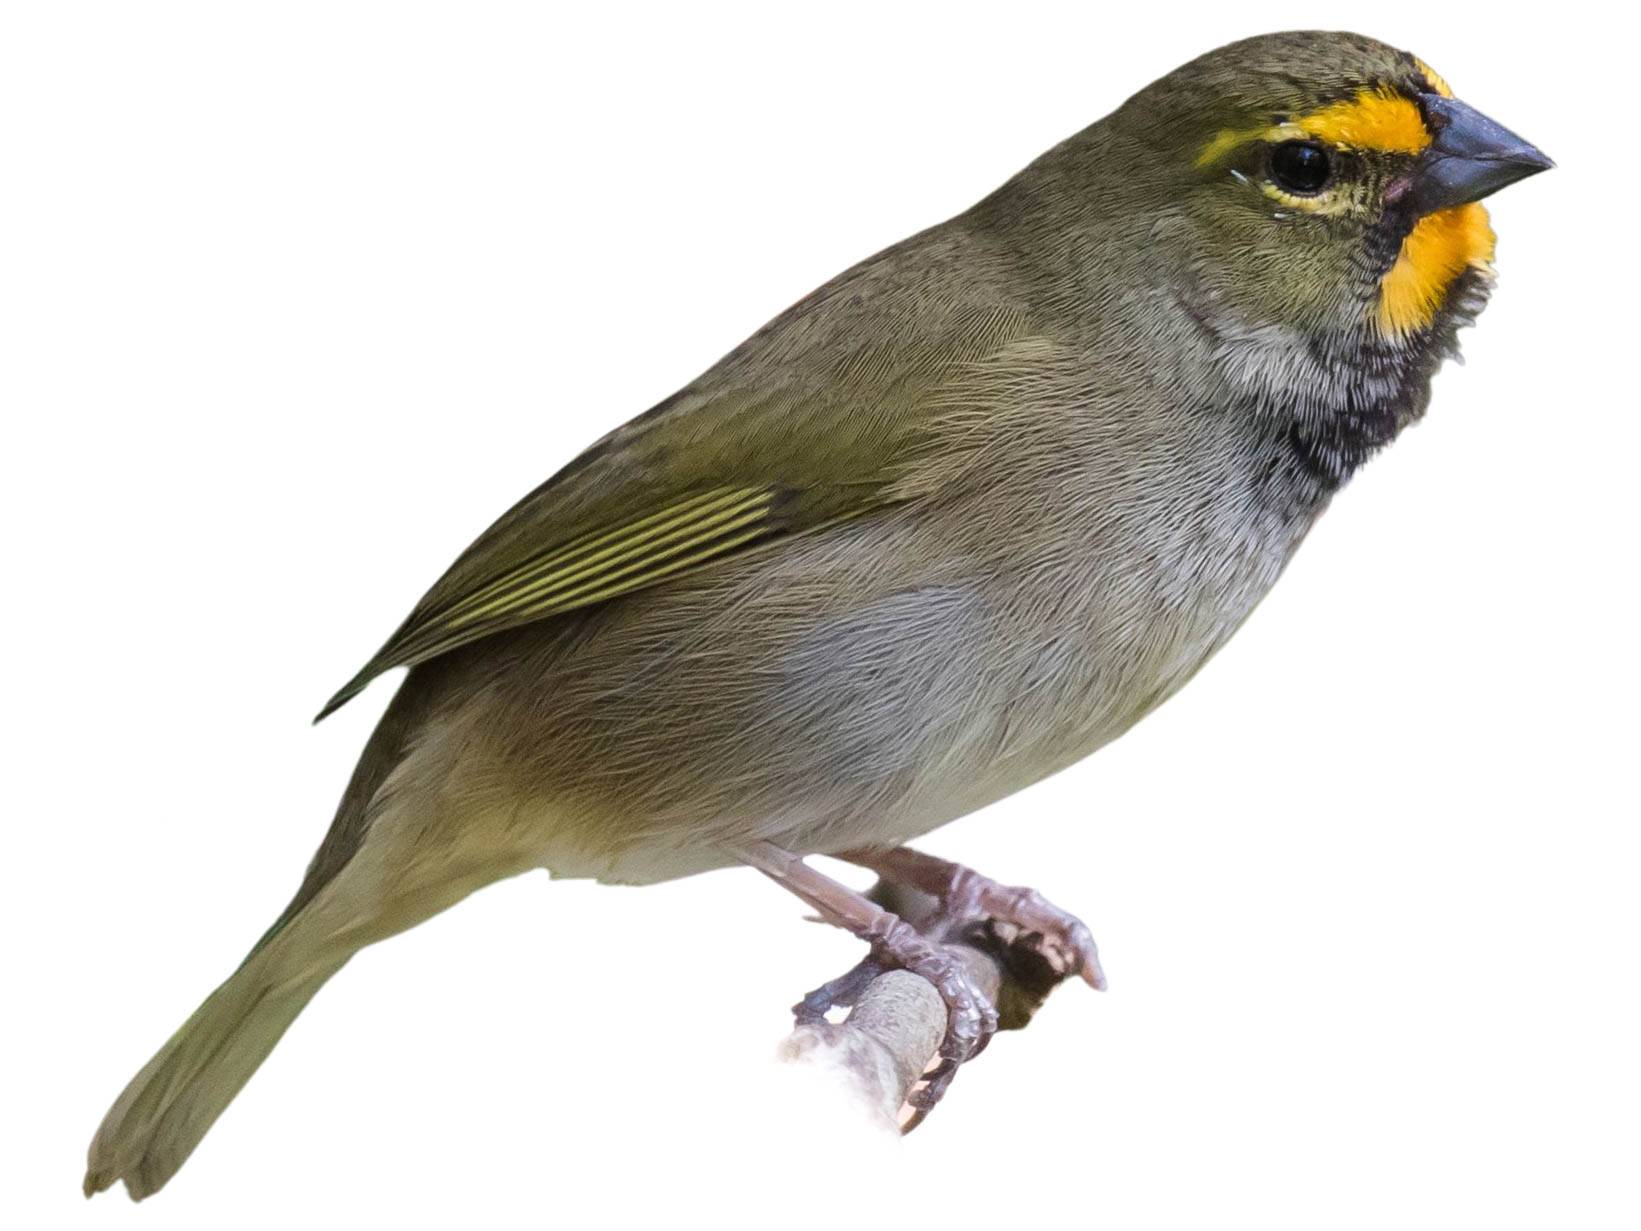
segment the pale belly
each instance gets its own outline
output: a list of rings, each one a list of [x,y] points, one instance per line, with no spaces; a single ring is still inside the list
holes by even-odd
[[[542,863],[558,875],[633,884],[664,880],[734,864],[733,844],[757,838],[803,853],[826,853],[867,845],[899,845],[1014,793],[1081,760],[1123,733],[1183,686],[1243,621],[1270,582],[1253,578],[1234,595],[1219,594],[1183,612],[1110,611],[1100,627],[1027,631],[1011,620],[994,624],[987,605],[957,592],[898,592],[841,623],[824,626],[751,682],[726,668],[659,670],[654,684],[624,695],[604,721],[620,726],[627,754],[541,800]],[[693,714],[659,699],[676,694],[695,698]],[[939,612],[938,631],[920,622]]]
[[[568,877],[646,884],[734,864],[734,846],[761,839],[804,854],[904,843],[1066,768],[1117,737],[1179,689],[1233,633],[1277,578],[1303,529],[1264,529],[1245,520],[1179,528],[1137,509],[1029,559],[1017,558],[962,530],[978,520],[948,517],[932,525],[914,517],[848,526],[764,558],[596,612],[573,624],[523,631],[484,649],[487,683],[449,716],[448,766],[433,770],[458,826],[463,811],[507,818],[496,830],[510,855]]]

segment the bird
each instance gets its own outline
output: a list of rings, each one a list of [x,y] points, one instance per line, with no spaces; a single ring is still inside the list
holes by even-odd
[[[1418,57],[1356,33],[1287,32],[1244,39],[1191,60],[1049,151],[972,207],[855,265],[777,316],[674,395],[608,434],[508,510],[435,582],[388,641],[323,708],[322,719],[390,670],[407,667],[293,899],[245,958],[120,1093],[90,1145],[85,1194],[122,1182],[135,1200],[165,1186],[314,994],[361,949],[419,924],[487,884],[528,871],[639,886],[741,865],[758,870],[867,944],[870,960],[926,976],[950,1015],[937,1063],[917,1096],[926,1112],[995,1027],[997,1015],[944,951],[891,911],[806,862],[826,855],[1046,937],[1067,971],[1104,986],[1087,926],[1049,902],[906,844],[1089,757],[1174,695],[1244,623],[1349,477],[1427,410],[1432,376],[1485,305],[1494,282],[1494,234],[1482,198],[1553,165],[1542,152],[1464,102]]]

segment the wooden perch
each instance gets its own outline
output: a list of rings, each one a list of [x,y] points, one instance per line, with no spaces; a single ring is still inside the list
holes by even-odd
[[[921,976],[902,970],[887,970],[870,979],[843,1020],[800,1023],[779,1049],[780,1059],[831,1073],[853,1096],[872,1119],[888,1128],[909,1130],[922,1118],[908,1111],[908,1100],[935,1058],[946,1029],[947,1009],[935,986]],[[998,1008],[999,1031],[1024,1028],[1051,990],[1069,974],[1039,942],[1041,938],[993,920],[951,920],[933,897],[882,881],[867,895],[946,948],[963,963],[972,985]]]

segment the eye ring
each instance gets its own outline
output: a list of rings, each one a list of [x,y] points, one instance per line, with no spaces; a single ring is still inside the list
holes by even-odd
[[[1327,185],[1332,173],[1332,161],[1327,150],[1315,141],[1291,140],[1279,143],[1270,149],[1269,166],[1272,180],[1284,191],[1300,196],[1313,196]]]

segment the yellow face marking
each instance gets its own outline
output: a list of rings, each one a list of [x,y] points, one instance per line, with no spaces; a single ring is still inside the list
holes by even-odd
[[[1415,65],[1421,72],[1435,91],[1442,96],[1449,98],[1455,96],[1446,81],[1421,59],[1414,55],[1413,60]]]
[[[1260,129],[1247,130],[1225,129],[1220,132],[1202,148],[1194,164],[1200,169],[1205,169],[1218,163],[1235,150],[1246,144],[1263,136],[1266,130]]]
[[[1474,203],[1433,213],[1421,218],[1404,240],[1397,259],[1381,283],[1375,322],[1381,335],[1399,338],[1430,326],[1456,280],[1468,269],[1490,271],[1495,239],[1485,208]],[[1421,154],[1434,139],[1414,101],[1387,87],[1377,87],[1268,128],[1225,129],[1204,145],[1195,162],[1200,169],[1211,168],[1251,141],[1273,144],[1294,140],[1314,140],[1341,149],[1408,155]],[[1286,207],[1313,213],[1337,212],[1345,206],[1330,202],[1326,194],[1305,198],[1293,197],[1271,184],[1260,184],[1262,191]],[[1414,61],[1437,94],[1453,97],[1448,84],[1422,61]]]
[[[1223,130],[1205,145],[1195,161],[1199,168],[1211,167],[1239,147],[1257,139],[1274,144],[1282,141],[1312,139],[1340,148],[1392,153],[1417,154],[1427,147],[1432,139],[1416,103],[1391,89],[1369,89],[1289,121],[1264,128]]]
[[[1337,102],[1296,120],[1293,125],[1306,135],[1342,148],[1394,153],[1417,154],[1430,144],[1431,136],[1416,105],[1402,94],[1386,89],[1362,91],[1353,98]]]
[[[1486,209],[1474,203],[1432,213],[1420,219],[1403,242],[1399,256],[1381,284],[1377,320],[1378,329],[1384,336],[1401,337],[1430,325],[1456,279],[1470,267],[1490,272],[1495,240]]]

